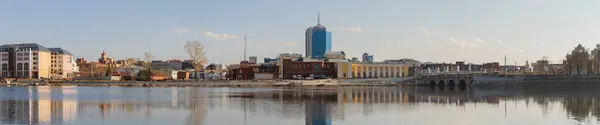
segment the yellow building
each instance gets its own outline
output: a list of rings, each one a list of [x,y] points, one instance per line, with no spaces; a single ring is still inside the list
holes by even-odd
[[[73,76],[73,68],[74,66],[72,58],[73,56],[70,52],[64,49],[60,48],[49,48],[49,49],[51,53],[51,61],[50,72],[50,76],[52,79],[56,79],[69,78]]]
[[[365,78],[392,78],[407,77],[409,72],[408,65],[398,64],[375,63],[350,62],[336,62],[337,67],[337,77],[342,79]]]

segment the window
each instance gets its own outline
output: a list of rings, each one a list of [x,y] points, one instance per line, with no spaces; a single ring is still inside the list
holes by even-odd
[[[7,63],[3,63],[2,66],[2,70],[8,70],[8,64]]]
[[[34,65],[33,70],[37,70],[37,67],[35,66]]]
[[[37,60],[37,57],[33,57],[33,60]]]
[[[24,63],[24,68],[27,72],[29,69],[29,63]]]
[[[35,57],[38,53],[37,52],[33,52],[33,54]]]
[[[22,63],[18,63],[17,66],[17,70],[23,70],[23,64]]]

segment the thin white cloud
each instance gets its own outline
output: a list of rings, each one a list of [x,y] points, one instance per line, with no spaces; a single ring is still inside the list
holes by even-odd
[[[282,42],[282,45],[292,47],[294,47],[298,45],[294,42]]]
[[[504,41],[500,40],[495,41],[498,43],[496,44],[503,44],[503,42]]]
[[[186,28],[173,28],[169,30],[171,31],[169,32],[173,33],[182,34],[189,33],[192,31]]]
[[[420,33],[425,34],[429,34],[437,32],[437,30],[435,29],[429,29],[421,27],[415,27],[415,30]]]
[[[526,52],[524,50],[520,49],[516,49],[513,51],[521,53]]]
[[[473,41],[480,43],[486,43],[483,39],[479,38],[473,38]]]
[[[452,44],[460,47],[467,48],[477,48],[479,46],[477,42],[473,41],[469,41],[464,39],[450,38],[448,40],[450,44]]]
[[[342,27],[337,29],[340,31],[345,32],[357,33],[361,33],[364,32],[364,29],[360,27]]]
[[[226,40],[239,38],[240,37],[235,35],[224,33],[218,33],[207,30],[205,31],[204,31],[203,35],[206,37],[210,38],[214,40],[221,41]]]

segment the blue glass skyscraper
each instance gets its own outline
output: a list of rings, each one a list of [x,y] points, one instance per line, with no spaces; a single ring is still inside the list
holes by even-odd
[[[317,26],[315,26],[311,27],[306,30],[306,35],[305,40],[306,38],[305,48],[306,56],[309,57],[313,58],[320,59],[324,58],[324,54],[331,51],[332,46],[331,41],[331,32],[327,31],[326,27],[320,24],[320,13],[317,19]]]

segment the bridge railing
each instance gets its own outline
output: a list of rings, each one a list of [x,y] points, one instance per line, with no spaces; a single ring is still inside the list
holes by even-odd
[[[434,73],[420,74],[419,77],[422,78],[441,77],[471,77],[477,75],[483,75],[486,73],[480,72],[447,72],[445,73]]]

